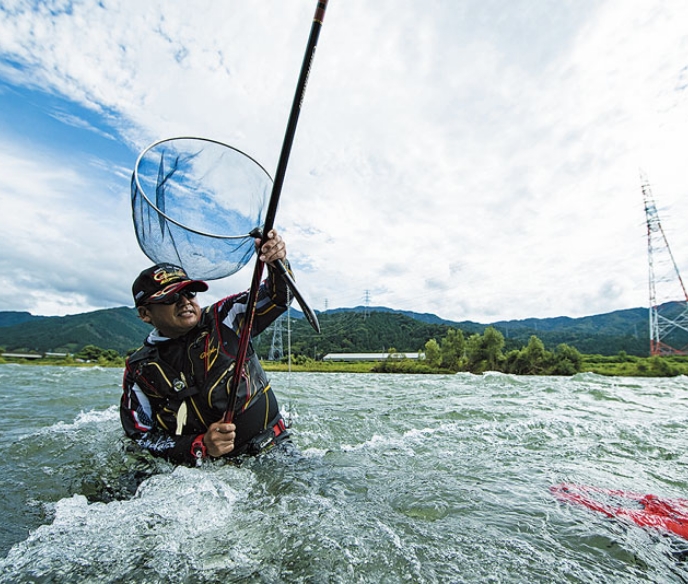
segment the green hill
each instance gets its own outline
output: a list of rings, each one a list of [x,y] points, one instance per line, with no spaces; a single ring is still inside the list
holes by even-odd
[[[483,332],[487,325],[468,321],[452,322],[431,314],[397,311],[382,307],[357,307],[350,309],[336,309],[319,314],[322,332],[317,336],[298,310],[292,310],[289,326],[283,322],[283,350],[287,352],[287,328],[290,332],[292,353],[316,358],[332,352],[380,352],[393,348],[399,351],[412,352],[422,350],[428,339],[445,337],[448,327],[461,329],[465,336]],[[64,317],[40,317],[18,312],[0,312],[0,347],[8,351],[77,352],[87,345],[94,345],[103,349],[113,349],[122,354],[139,346],[151,328],[139,320],[133,308],[120,307]],[[559,343],[565,343],[587,354],[616,355],[622,350],[630,355],[647,356],[649,347],[647,309],[636,308],[580,318],[565,317],[503,321],[490,323],[505,336],[507,350],[524,346],[533,334],[541,339],[547,348],[554,349]],[[259,355],[266,357],[272,344],[273,327],[261,334],[256,344]],[[678,339],[676,346],[686,345],[688,339]]]
[[[0,312],[0,327],[11,326],[45,318],[41,316],[34,316],[28,312],[7,311],[3,312]]]
[[[488,325],[470,321],[454,322],[441,319],[433,315],[397,312],[387,309],[357,307],[353,309],[336,310],[318,314],[322,331],[318,336],[297,311],[291,323],[291,335],[292,353],[319,358],[330,352],[381,352],[391,348],[404,352],[422,351],[425,343],[429,338],[441,339],[449,328],[461,329],[465,336],[483,332]],[[532,335],[538,336],[551,351],[562,342],[574,347],[584,354],[616,355],[622,350],[630,355],[647,356],[649,350],[647,309],[638,308],[576,319],[565,317],[490,323],[505,336],[507,350],[524,347]],[[267,356],[272,342],[272,327],[262,334],[256,345],[260,356]],[[282,337],[286,340],[286,329]],[[285,353],[287,348],[283,339]]]
[[[565,343],[576,348],[583,353],[592,354],[613,355],[622,350],[631,355],[644,356],[649,352],[649,335],[648,308],[634,308],[605,314],[578,318],[560,317],[545,319],[531,319],[496,322],[492,325],[503,333],[507,340],[521,344],[527,342],[532,334],[544,341],[545,345],[552,348],[561,343]],[[679,338],[677,345],[682,346],[686,342]]]
[[[104,349],[113,349],[122,354],[140,345],[151,327],[138,319],[136,312],[133,308],[121,307],[74,315],[37,318],[13,325],[0,327],[0,346],[9,351],[33,351],[41,353],[49,351],[64,351],[72,353],[77,352],[86,345],[94,345]],[[6,313],[0,312],[0,318]]]

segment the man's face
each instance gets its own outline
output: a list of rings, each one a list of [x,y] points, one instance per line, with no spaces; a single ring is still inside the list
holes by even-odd
[[[172,304],[146,304],[138,308],[139,316],[143,321],[151,324],[158,329],[161,334],[169,338],[177,338],[187,333],[198,324],[201,314],[201,309],[195,298],[195,293],[190,293],[182,290],[177,301]]]

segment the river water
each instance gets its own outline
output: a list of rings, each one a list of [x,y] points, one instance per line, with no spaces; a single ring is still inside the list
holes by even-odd
[[[179,467],[133,452],[122,437],[117,410],[121,372],[113,369],[0,365],[1,464],[0,481],[0,582],[285,583],[634,582],[688,582],[688,542],[659,530],[645,528],[555,500],[549,488],[564,482],[647,493],[670,499],[688,496],[686,429],[688,421],[688,378],[656,379],[606,378],[588,373],[569,378],[508,376],[502,374],[434,376],[355,374],[279,373],[270,375],[286,416],[291,423],[298,454],[272,452],[237,466],[218,462],[198,468]]]

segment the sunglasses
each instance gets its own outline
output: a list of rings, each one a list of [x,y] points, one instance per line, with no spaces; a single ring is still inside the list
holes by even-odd
[[[190,300],[196,297],[197,293],[194,291],[184,289],[169,296],[163,300],[156,302],[147,302],[142,305],[150,305],[154,304],[161,305],[173,305],[177,303],[183,297]]]

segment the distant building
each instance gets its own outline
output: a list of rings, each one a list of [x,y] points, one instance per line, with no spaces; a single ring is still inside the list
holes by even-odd
[[[351,362],[364,361],[383,361],[389,359],[404,359],[418,360],[424,358],[424,353],[407,353],[397,352],[395,353],[331,353],[324,356],[322,361],[347,361]]]
[[[16,359],[35,360],[43,358],[51,359],[63,359],[68,357],[70,355],[67,353],[57,352],[35,353],[19,353],[3,352],[5,353],[0,353],[0,357],[8,359]]]

